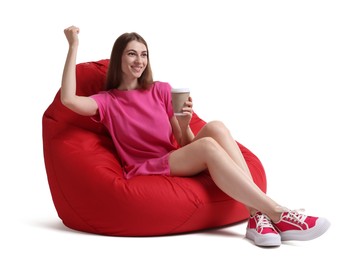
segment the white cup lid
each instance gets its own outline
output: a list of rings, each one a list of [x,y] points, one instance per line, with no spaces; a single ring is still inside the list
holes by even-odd
[[[188,88],[172,88],[171,92],[174,93],[183,93],[190,92],[190,89]]]

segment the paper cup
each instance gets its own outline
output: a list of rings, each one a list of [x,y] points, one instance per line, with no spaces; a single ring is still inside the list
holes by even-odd
[[[182,110],[185,105],[185,103],[188,99],[190,95],[190,89],[188,88],[178,88],[174,89],[174,87],[171,92],[172,96],[172,103],[175,117],[176,116],[180,116],[185,115]]]

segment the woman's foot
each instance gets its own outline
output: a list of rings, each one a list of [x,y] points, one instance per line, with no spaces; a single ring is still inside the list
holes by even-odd
[[[250,216],[248,223],[246,234],[246,238],[250,239],[250,240],[254,241],[255,245],[260,246],[280,246],[281,244],[281,238],[279,234],[268,217],[260,212],[258,212],[252,216]]]
[[[287,210],[282,213],[279,221],[275,222],[273,220],[273,225],[278,231],[281,237],[281,241],[294,240],[305,241],[314,239],[320,236],[326,232],[330,226],[330,222],[325,218],[309,216],[302,214],[295,210]]]

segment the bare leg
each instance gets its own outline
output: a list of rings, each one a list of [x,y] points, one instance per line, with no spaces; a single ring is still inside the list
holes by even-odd
[[[199,131],[194,140],[194,141],[204,137],[212,137],[221,146],[243,171],[251,180],[252,176],[250,172],[246,162],[237,144],[231,135],[230,132],[222,122],[218,121],[213,121],[208,123]]]
[[[245,171],[246,164],[237,145],[227,131],[223,129],[213,130],[213,126],[208,124],[207,128],[203,128],[192,143],[173,152],[169,159],[172,176],[192,176],[206,169],[208,169],[214,181],[218,187],[228,195],[241,202],[253,211],[259,210],[267,215],[272,219],[277,220],[280,214],[281,207],[271,199],[263,192],[259,188],[252,180],[249,170]],[[232,141],[234,142],[231,146],[224,144]],[[206,136],[212,135],[211,138]],[[215,122],[216,125],[221,124]],[[222,146],[219,142],[223,143]]]
[[[280,240],[307,240],[315,238],[324,233],[329,228],[330,224],[325,218],[318,218],[315,225],[304,230],[299,231],[297,226],[301,222],[309,223],[313,217],[291,212],[286,213],[286,222],[280,221],[282,212],[287,209],[281,206],[269,197],[255,184],[242,154],[238,146],[226,128],[221,122],[216,121],[207,124],[196,136],[193,142],[177,150],[172,152],[169,158],[169,163],[172,175],[177,176],[192,176],[206,169],[208,169],[213,180],[218,187],[228,195],[246,206],[252,214],[258,211],[268,216],[273,222],[273,224],[266,219],[256,216],[253,222],[249,221],[247,231],[246,237],[250,239],[254,240],[255,244],[265,246],[272,245],[280,245]],[[263,234],[256,230],[259,225],[262,227],[271,228],[271,232]],[[273,225],[281,231],[279,235]],[[286,227],[281,226],[287,222]],[[256,220],[257,224],[250,224],[255,222]]]
[[[212,137],[227,153],[231,158],[241,169],[244,174],[252,180],[252,176],[245,160],[237,144],[230,133],[230,132],[222,122],[218,121],[213,121],[208,123],[199,131],[194,140],[194,141],[205,137]],[[251,208],[247,207],[252,216],[258,210]]]

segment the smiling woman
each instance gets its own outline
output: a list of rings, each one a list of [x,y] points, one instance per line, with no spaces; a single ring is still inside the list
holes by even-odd
[[[125,33],[118,37],[118,38],[115,42],[112,50],[110,59],[115,62],[110,63],[108,71],[108,76],[106,80],[106,89],[108,90],[116,88],[120,90],[129,90],[138,88],[142,89],[146,89],[150,87],[153,81],[151,66],[148,57],[148,49],[146,41],[138,34],[134,32],[130,33]]]
[[[133,39],[127,46],[122,57],[122,61],[123,81],[118,89],[121,90],[129,90],[139,88],[138,84],[131,85],[133,77],[140,78],[144,71],[147,67],[148,63],[147,54],[147,49],[145,45]],[[127,85],[128,80],[131,82]],[[139,82],[134,82],[137,83]]]

